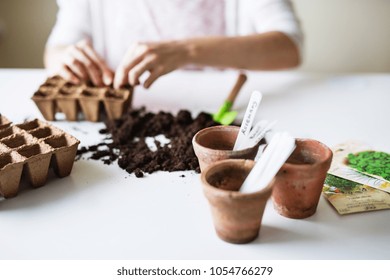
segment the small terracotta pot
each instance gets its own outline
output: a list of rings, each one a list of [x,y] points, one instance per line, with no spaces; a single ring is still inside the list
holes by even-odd
[[[223,240],[232,243],[240,244],[251,242],[258,236],[265,207],[268,200],[272,192],[273,182],[263,190],[252,193],[242,193],[238,192],[240,187],[254,165],[254,161],[248,160],[231,159],[217,162],[207,167],[201,175],[201,179],[204,193],[209,203],[211,210],[215,229],[218,236]]]
[[[192,142],[194,151],[198,159],[201,171],[203,171],[209,165],[217,161],[228,159],[254,159],[258,150],[258,145],[243,150],[233,151],[233,148],[240,129],[238,126],[215,126],[207,128],[201,130],[194,135]]]
[[[300,219],[309,217],[315,213],[319,201],[326,175],[331,163],[333,154],[331,150],[325,145],[318,141],[310,139],[296,139],[296,149],[279,171],[275,178],[274,190],[272,196],[275,210],[281,215],[290,218]]]

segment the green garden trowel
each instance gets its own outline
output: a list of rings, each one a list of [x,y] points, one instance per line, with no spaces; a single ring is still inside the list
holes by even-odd
[[[244,73],[240,73],[234,86],[226,99],[223,104],[219,109],[217,113],[212,114],[213,120],[223,125],[230,125],[235,119],[237,115],[237,111],[230,111],[231,108],[240,90],[246,81],[247,77]]]

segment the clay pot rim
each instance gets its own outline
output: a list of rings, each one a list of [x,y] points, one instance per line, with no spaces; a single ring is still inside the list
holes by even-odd
[[[209,184],[206,179],[206,174],[216,167],[220,165],[234,164],[236,165],[249,166],[252,168],[256,162],[254,160],[244,159],[226,159],[224,160],[218,161],[211,164],[201,173],[201,179],[203,187],[204,192],[208,193],[215,197],[229,197],[234,200],[246,200],[253,199],[259,197],[263,197],[264,193],[269,191],[273,189],[275,179],[273,179],[269,185],[261,190],[255,192],[249,193],[242,193],[238,191],[233,191],[221,189],[215,187]]]
[[[210,154],[220,153],[221,152],[226,154],[230,156],[233,155],[238,156],[242,154],[245,155],[250,151],[257,148],[258,145],[241,150],[234,151],[232,150],[222,150],[209,148],[199,144],[197,140],[197,139],[201,134],[206,133],[213,130],[231,130],[235,131],[240,129],[240,127],[231,125],[226,126],[222,125],[217,125],[219,126],[214,126],[205,128],[199,131],[193,136],[192,141],[193,146],[197,146],[196,147],[201,153]]]
[[[290,168],[294,167],[296,169],[306,169],[310,168],[314,166],[322,165],[329,161],[330,163],[331,161],[333,156],[333,152],[332,151],[328,146],[317,140],[309,138],[297,138],[294,140],[302,142],[315,142],[317,143],[324,148],[325,152],[325,156],[323,160],[319,161],[314,162],[316,163],[310,164],[297,164],[285,162],[282,167],[286,168]]]

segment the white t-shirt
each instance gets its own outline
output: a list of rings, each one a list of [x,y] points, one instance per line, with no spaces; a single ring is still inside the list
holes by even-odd
[[[188,38],[193,37],[221,35],[244,35],[274,31],[282,32],[291,38],[301,50],[303,37],[299,23],[293,11],[292,3],[288,0],[57,0],[59,7],[56,23],[47,42],[48,46],[70,45],[86,38],[91,39],[94,47],[99,54],[104,57],[109,66],[114,69],[118,66],[128,48],[134,43]]]

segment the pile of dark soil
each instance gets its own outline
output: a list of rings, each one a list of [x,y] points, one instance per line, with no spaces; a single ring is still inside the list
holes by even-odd
[[[193,170],[199,173],[200,171],[199,164],[192,147],[192,137],[201,129],[212,126],[217,125],[212,119],[212,115],[205,113],[200,113],[197,117],[193,119],[190,112],[186,110],[180,110],[176,116],[170,113],[162,112],[154,113],[148,112],[144,108],[129,111],[118,120],[106,122],[106,128],[99,132],[103,134],[107,134],[106,142],[100,143],[96,145],[87,147],[81,147],[78,151],[79,158],[83,153],[92,152],[90,159],[101,160],[106,164],[111,164],[117,160],[119,166],[124,169],[129,173],[133,173],[138,177],[142,177],[146,173],[152,173],[156,171],[178,171]],[[145,140],[148,137],[154,137],[159,135],[164,135],[171,142],[165,145],[155,139],[154,142],[157,148],[154,152],[149,148]]]

